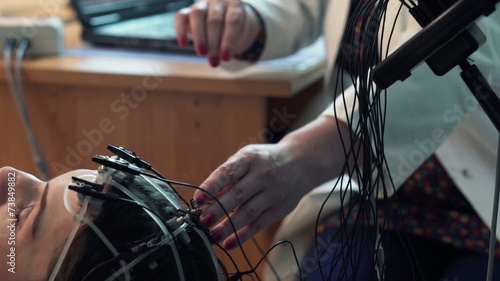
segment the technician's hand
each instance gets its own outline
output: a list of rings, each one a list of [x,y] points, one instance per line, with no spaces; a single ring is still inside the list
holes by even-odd
[[[242,243],[267,226],[283,217],[293,210],[303,196],[312,189],[322,183],[339,175],[343,171],[346,161],[345,152],[350,146],[349,139],[344,137],[352,134],[349,126],[329,116],[321,116],[305,126],[288,134],[278,144],[262,144],[245,146],[212,173],[200,186],[204,190],[210,194],[215,195],[218,200],[230,214],[234,229],[220,205],[202,190],[195,191],[194,198],[200,206],[210,203],[200,217],[200,222],[208,227],[216,224],[211,231],[212,238],[218,242],[224,241],[222,246],[230,250],[238,245],[234,233],[235,228]]]
[[[202,183],[201,188],[216,196],[228,212],[240,239],[242,243],[250,238],[265,227],[287,215],[298,203],[301,198],[309,189],[304,182],[308,180],[303,173],[303,169],[292,160],[293,156],[287,145],[275,144],[264,144],[260,145],[249,145],[239,151],[218,168]],[[221,245],[228,250],[239,246],[235,237],[233,228],[221,207],[205,193],[198,190],[194,196],[197,203],[202,205],[210,201],[210,205],[203,213],[199,221],[209,227],[223,217],[225,218],[211,230],[211,236],[217,242],[225,242]]]
[[[249,49],[257,37],[262,28],[254,11],[246,4],[240,0],[204,0],[195,3],[189,7],[181,10],[176,14],[175,19],[177,38],[179,45],[184,46],[188,45],[188,34],[192,35],[192,39],[198,55],[207,56],[211,66],[215,67],[219,65],[220,61],[228,61],[235,55],[240,54]]]

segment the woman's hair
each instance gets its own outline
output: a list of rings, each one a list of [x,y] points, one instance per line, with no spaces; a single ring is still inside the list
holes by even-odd
[[[81,281],[86,280],[95,281],[106,280],[114,273],[121,270],[124,265],[136,261],[141,254],[151,251],[145,258],[138,262],[129,269],[130,280],[165,281],[181,280],[178,270],[180,261],[180,266],[186,281],[195,280],[215,281],[219,280],[221,272],[219,263],[215,261],[211,246],[206,242],[207,230],[199,226],[197,222],[197,215],[191,212],[191,224],[179,230],[173,237],[173,241],[155,246],[151,246],[165,237],[164,233],[158,224],[152,217],[152,213],[161,220],[171,232],[182,223],[182,219],[189,210],[180,210],[174,207],[149,181],[142,177],[129,174],[118,183],[125,187],[137,197],[147,208],[130,202],[118,200],[103,200],[101,212],[93,222],[113,245],[119,254],[112,253],[99,236],[91,227],[87,226],[76,236],[58,273],[56,280],[65,281]],[[105,185],[106,193],[123,198],[130,199],[129,195],[112,185]],[[179,199],[166,184],[155,181],[165,191],[180,204]],[[114,280],[126,280],[123,273]]]

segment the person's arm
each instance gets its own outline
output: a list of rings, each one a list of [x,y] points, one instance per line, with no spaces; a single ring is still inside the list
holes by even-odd
[[[243,53],[249,49],[265,28],[265,44],[260,59],[268,59],[288,55],[311,43],[322,34],[323,19],[328,0],[285,0],[281,1],[263,0],[247,0],[248,4],[240,0],[223,1],[219,0],[196,1],[191,7],[183,9],[177,13],[175,21],[178,41],[180,45],[187,45],[188,34],[191,35],[198,54],[207,56],[212,66],[218,66],[220,61],[229,61],[234,57]]]
[[[287,0],[279,1],[247,0],[260,14],[264,22],[266,37],[266,43],[260,59],[263,60],[280,57],[292,54],[301,48],[312,44],[323,32],[323,23],[329,0]]]
[[[328,116],[321,116],[302,128],[289,134],[277,144],[263,144],[246,146],[231,157],[211,174],[200,186],[209,193],[215,195],[228,212],[233,211],[230,216],[242,243],[267,226],[288,214],[297,204],[304,194],[320,184],[340,174],[345,161],[344,154],[339,132],[343,135],[345,142],[351,130],[342,123],[337,124],[336,120]],[[201,205],[211,202],[200,218],[201,223],[210,227],[223,218],[211,231],[212,238],[218,242],[224,241],[223,246],[228,249],[238,246],[233,229],[220,206],[212,201],[210,196],[202,191],[198,191],[193,195],[196,202]]]

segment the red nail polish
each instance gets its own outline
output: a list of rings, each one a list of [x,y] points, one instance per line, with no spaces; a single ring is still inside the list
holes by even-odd
[[[220,61],[221,60],[217,57],[210,57],[209,60],[210,65],[213,67],[217,67],[219,65]]]
[[[188,41],[187,37],[179,37],[178,39],[179,45],[183,47],[188,45]]]
[[[235,249],[237,245],[235,239],[229,239],[227,240],[226,240],[223,246],[225,250],[226,249],[228,251]]]
[[[222,234],[221,232],[216,230],[211,230],[209,234],[214,243],[219,243],[222,239]]]
[[[231,55],[228,49],[223,49],[221,52],[220,56],[222,61],[229,61],[231,59]]]
[[[201,215],[199,220],[201,224],[205,226],[205,227],[209,227],[210,226],[215,222],[215,218],[214,214],[210,213],[205,213]]]
[[[198,47],[197,51],[199,55],[206,55],[208,51],[207,46],[203,44],[199,44]]]
[[[194,200],[195,200],[197,205],[200,206],[202,206],[207,203],[208,199],[207,195],[203,193],[201,193],[194,196]]]

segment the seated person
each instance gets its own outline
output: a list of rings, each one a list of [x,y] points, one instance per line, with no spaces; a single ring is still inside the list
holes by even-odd
[[[146,176],[118,170],[129,164],[124,159],[96,156],[104,163],[109,163],[113,168],[103,165],[97,170],[80,170],[72,171],[45,182],[27,173],[8,167],[0,168],[0,204],[1,208],[0,251],[2,258],[0,265],[0,280],[73,280],[223,280],[221,269],[204,229],[197,224],[199,209],[187,207],[176,194],[169,184],[161,181],[159,176]]]
[[[405,82],[397,82],[386,91],[379,92],[371,80],[371,67],[420,31],[421,27],[402,3],[411,1],[246,0],[224,1],[198,1],[176,15],[178,42],[183,45],[190,33],[200,55],[206,55],[212,67],[231,59],[262,60],[290,54],[314,41],[321,34],[325,35],[327,54],[326,90],[335,101],[323,114],[306,125],[288,134],[276,144],[252,144],[239,150],[218,168],[201,184],[202,188],[215,195],[226,209],[236,210],[230,215],[241,240],[249,239],[264,228],[288,215],[281,224],[275,240],[291,240],[302,264],[302,272],[296,272],[291,251],[281,246],[271,253],[268,280],[305,280],[382,280],[378,276],[369,278],[364,274],[385,275],[385,280],[485,280],[492,251],[489,226],[494,222],[493,209],[498,133],[465,84],[461,80],[459,67],[439,78],[425,65],[415,68]],[[487,81],[499,91],[500,47],[500,14],[498,9],[489,16],[478,20],[477,24],[486,35],[488,41],[470,58],[484,73]],[[236,248],[234,231],[221,215],[219,207],[211,204],[200,218],[205,225],[211,227],[212,237],[228,249]],[[201,192],[193,195],[199,205],[212,202]],[[358,227],[374,224],[379,215],[382,219],[377,228]],[[500,246],[496,246],[495,265],[499,264]],[[334,202],[329,210],[325,210],[327,197]],[[371,231],[371,240],[357,235]],[[335,178],[347,173],[350,177],[337,182]],[[334,71],[336,67],[349,71],[350,75]],[[371,263],[367,269],[360,268],[361,261]],[[359,211],[347,203],[363,204]],[[344,90],[345,79],[354,84]],[[315,187],[333,179],[322,188]],[[495,280],[500,269],[495,269]],[[343,247],[347,250],[332,251]]]

